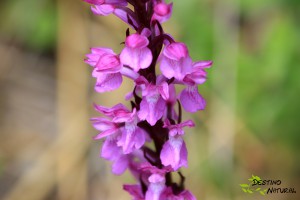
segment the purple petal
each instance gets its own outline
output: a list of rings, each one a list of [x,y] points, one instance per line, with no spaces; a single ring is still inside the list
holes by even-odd
[[[161,97],[157,96],[153,96],[153,97],[144,97],[141,102],[140,106],[140,110],[138,114],[138,117],[142,120],[147,120],[148,123],[153,126],[154,125],[155,125],[158,120],[162,117],[165,111],[166,107],[166,103]]]
[[[192,60],[189,55],[188,52],[187,48],[184,43],[177,43],[175,42],[170,44],[165,47],[160,65],[160,69],[163,75],[170,79],[170,78],[175,77],[177,80],[182,81],[185,76],[186,75],[191,73],[193,69],[193,64]]]
[[[116,7],[114,11],[114,15],[115,15],[123,21],[128,24],[134,29],[134,28],[139,26],[138,25],[136,18],[137,18],[134,12],[128,8],[126,7]],[[128,18],[129,16],[129,20]],[[131,24],[132,23],[134,24]]]
[[[183,166],[187,167],[187,151],[186,146],[182,138],[180,137],[174,137],[170,136],[168,141],[163,145],[163,148],[161,152],[160,157],[161,160],[163,165],[166,166],[170,165],[175,171],[181,167]]]
[[[169,78],[175,77],[176,79],[181,81],[186,75],[192,72],[192,61],[190,57],[183,58],[177,61],[175,60],[173,60],[165,56],[163,56],[163,57],[160,64],[160,69],[163,75],[168,78],[171,79]]]
[[[122,155],[122,150],[121,148],[117,146],[116,141],[111,139],[106,139],[103,144],[102,147],[101,153],[101,157],[107,160],[111,160],[112,161],[116,159],[120,156]]]
[[[149,178],[150,186],[149,184],[148,189],[145,196],[145,200],[160,200],[161,193],[162,193],[165,188],[165,180],[164,176],[157,174],[152,174]]]
[[[157,20],[161,23],[165,22],[166,21],[170,18],[172,13],[172,9],[173,3],[167,4],[163,2],[161,3],[159,3],[155,5],[154,9],[154,13],[152,19],[153,20]]]
[[[150,183],[157,183],[164,182],[165,181],[165,177],[162,175],[158,174],[154,174],[150,176],[148,180],[149,180]]]
[[[146,140],[146,134],[147,136],[146,132],[142,129],[138,127],[137,128],[135,134],[134,143],[135,149],[140,149],[144,144]]]
[[[125,0],[105,0],[103,1],[107,4],[112,4],[120,6],[126,6],[127,5],[127,1]]]
[[[116,160],[114,162],[112,166],[112,172],[117,175],[120,175],[124,173],[124,171],[128,168],[129,162],[128,157],[127,155],[123,155],[121,156]]]
[[[178,61],[182,58],[185,58],[189,56],[188,50],[185,44],[183,43],[178,43],[174,42],[169,45],[166,46],[163,52],[164,56],[165,56],[170,59]]]
[[[170,84],[169,87],[169,97],[167,101],[169,103],[172,105],[175,104],[177,99],[175,86],[174,84]]]
[[[94,68],[92,72],[92,77],[97,78],[98,77],[100,73],[97,69],[98,68]]]
[[[120,71],[122,67],[122,66],[118,57],[114,54],[103,54],[100,58],[96,65],[94,66],[97,68],[98,72],[107,73],[116,73]]]
[[[125,95],[125,100],[128,101],[134,97],[134,93],[131,91]]]
[[[185,121],[179,124],[181,128],[186,126],[190,127],[194,127],[195,125],[195,124],[192,120],[189,120]]]
[[[141,33],[142,36],[148,37],[152,34],[151,30],[147,28],[143,28],[142,32]]]
[[[131,112],[122,104],[120,103],[116,105],[111,108],[106,107],[99,105],[94,104],[94,109],[99,112],[103,114],[108,117],[112,117],[112,118],[116,116],[120,113],[126,112],[125,113]]]
[[[135,81],[137,87],[138,86],[136,89],[136,93],[142,93],[142,96],[148,95],[148,90],[149,90],[148,88],[150,87],[146,87],[150,85],[147,79],[143,76],[139,76]]]
[[[162,57],[162,59],[160,65],[160,69],[163,75],[169,79],[172,79],[170,78],[175,77],[175,72],[174,68],[177,67],[177,63],[173,63],[172,60],[169,59],[165,57]]]
[[[122,75],[127,77],[135,81],[140,75],[136,72],[131,69],[132,68],[122,67],[120,71],[120,72]]]
[[[127,5],[127,1],[125,0],[104,0],[106,4],[113,4],[121,6],[126,6]]]
[[[150,66],[150,65],[152,61],[152,55],[151,51],[147,47],[143,48],[135,48],[125,47],[122,51],[120,55],[121,62],[125,65],[127,65],[134,69],[135,72],[139,71],[139,69],[144,69]]]
[[[113,129],[109,129],[104,131],[100,133],[94,137],[92,138],[95,140],[101,139],[108,136],[115,134],[118,130],[119,129],[114,128]]]
[[[149,42],[146,36],[141,35],[136,33],[136,34],[129,35],[126,39],[125,43],[127,47],[133,48],[137,48],[139,49],[147,47],[147,46],[149,43]]]
[[[110,54],[114,54],[113,50],[109,48],[97,47],[93,47],[95,48],[91,48],[91,52],[92,54],[96,54],[100,56],[101,56],[106,53]]]
[[[125,124],[125,128],[123,129],[122,130],[122,134],[121,139],[117,142],[118,146],[122,146],[124,155],[125,154],[128,154],[132,152],[134,151],[132,150],[138,149],[144,144],[146,139],[144,130],[140,128],[133,124]]]
[[[126,0],[84,0],[85,2],[95,5],[110,4],[111,4],[122,6],[126,6],[127,4]]]
[[[95,140],[104,138],[117,132],[118,130],[114,123],[104,118],[92,118],[91,120],[93,124],[94,128],[102,132],[100,133],[94,137]]]
[[[187,158],[188,154],[185,142],[183,140],[183,142],[180,153],[180,158],[181,158],[179,166],[183,166],[187,167],[188,165],[188,163]]]
[[[136,108],[134,108],[132,112],[120,110],[121,111],[117,112],[112,121],[116,123],[122,123],[124,122],[129,123],[133,123],[134,119],[135,121],[136,115]]]
[[[164,82],[159,86],[158,87],[159,92],[164,100],[168,100],[169,98],[169,85],[165,82]]]
[[[91,6],[91,8],[92,12],[96,15],[99,15],[106,16],[112,13],[113,13],[114,9],[114,6],[112,5],[106,4],[102,4],[104,5],[99,5]]]
[[[131,196],[132,194],[133,200],[144,200],[144,196],[142,192],[142,189],[140,185],[123,185],[123,189],[127,191]]]
[[[195,63],[193,63],[193,68],[192,73],[186,75],[186,76],[183,80],[184,83],[188,85],[192,86],[196,84],[203,84],[206,80],[207,72],[203,69],[210,67],[212,65],[212,61],[199,61]]]
[[[103,118],[91,118],[91,120],[93,124],[94,128],[100,131],[104,131],[108,129],[114,128],[115,126],[113,125],[115,124],[110,121],[110,120]]]
[[[193,65],[194,68],[202,68],[200,69],[206,68],[210,68],[212,66],[213,62],[214,61],[208,60],[206,61],[202,61],[194,62]]]
[[[180,101],[184,109],[188,112],[195,112],[199,110],[203,110],[205,108],[206,104],[205,100],[199,93],[197,87],[188,87],[181,92],[179,96]]]
[[[172,169],[164,167],[165,168],[160,169],[155,166],[154,166],[147,162],[142,163],[140,164],[140,168],[138,168],[144,172],[150,172],[152,174],[157,174],[164,175],[166,173],[171,171]]]
[[[87,59],[85,59],[85,62],[93,67],[97,64],[98,61],[101,56],[107,53],[108,54],[114,54],[113,50],[112,50],[108,48],[94,47],[96,48],[91,48],[91,52],[90,54],[86,54]]]
[[[105,74],[101,73],[97,73],[97,81],[95,86],[95,90],[100,93],[101,93],[114,90],[120,87],[120,86],[122,82],[122,75],[119,73]]]
[[[171,125],[169,121],[170,120],[166,120],[164,126],[165,127],[169,128],[169,134],[170,136],[174,136],[178,134],[179,135],[183,135],[184,133],[183,127],[184,128],[186,126],[190,127],[194,127],[195,125],[193,121],[192,120],[188,120],[179,124]]]
[[[194,86],[196,84],[203,84],[206,80],[206,78],[207,72],[206,72],[202,69],[201,69],[197,71],[192,73],[185,76],[183,80],[184,83],[190,86]]]

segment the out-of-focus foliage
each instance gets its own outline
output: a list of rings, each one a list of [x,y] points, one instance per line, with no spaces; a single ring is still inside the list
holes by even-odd
[[[256,19],[258,23],[262,23],[261,28],[255,39],[257,44],[256,49],[251,49],[247,44],[243,44],[239,60],[239,80],[238,84],[239,90],[239,108],[240,112],[257,134],[266,139],[276,137],[279,141],[287,142],[293,146],[298,148],[298,142],[300,139],[300,128],[295,126],[300,118],[299,95],[300,88],[298,76],[300,72],[299,65],[300,61],[299,56],[299,38],[300,32],[296,27],[289,13],[279,13],[274,11],[265,16],[265,19],[261,19],[266,13]],[[250,37],[245,31],[242,36],[246,38]]]
[[[56,37],[57,12],[56,8],[55,1],[49,0],[26,0],[22,1],[16,0],[4,0],[0,2],[0,27],[1,35],[11,40],[15,40],[27,47],[35,49],[39,51],[46,51],[55,47]]]
[[[300,47],[300,25],[299,21],[300,9],[300,2],[296,0],[282,1],[284,0],[268,0],[264,1],[254,0],[243,0],[238,3],[240,23],[238,62],[237,102],[238,108],[237,113],[242,119],[246,121],[253,131],[267,143],[272,138],[289,146],[295,148],[299,148],[300,134],[300,126],[296,126],[300,119],[300,108],[299,104],[300,100]],[[209,0],[197,1],[179,1],[175,3],[174,8],[177,12],[175,14],[180,25],[182,38],[188,44],[191,53],[194,58],[208,59],[213,59],[214,49],[214,22],[213,18],[214,10],[214,2]]]
[[[181,31],[180,33],[182,37],[181,39],[189,46],[189,51],[191,55],[194,59],[207,59],[212,58],[213,36],[213,19],[212,6],[210,1],[208,0],[199,1],[195,0],[191,0],[189,1],[175,1],[174,6],[174,10],[177,12],[173,12],[175,20],[178,22]]]
[[[236,144],[234,170],[239,170],[242,163],[266,162],[262,164],[269,172],[273,170],[280,174],[287,174],[292,177],[299,169],[300,162],[299,157],[300,128],[299,124],[300,116],[300,23],[300,1],[294,0],[268,0],[264,1],[256,0],[244,0],[240,1],[227,1],[236,8],[239,18],[238,35],[237,73],[236,88],[236,120],[245,123],[251,134],[260,141],[264,152],[254,149],[249,154],[247,159],[245,152],[246,146]],[[226,1],[196,0],[176,1],[174,5],[175,16],[181,30],[181,39],[188,44],[193,59],[214,59],[216,43],[220,38],[216,39],[216,5],[221,2],[225,9],[230,9],[230,5],[226,6]],[[215,187],[224,192],[234,190],[231,183],[238,178],[229,173],[225,173],[223,166],[213,166],[207,161],[200,165],[202,172],[201,178],[205,179],[206,184],[211,183],[204,190]],[[281,155],[283,151],[289,155],[286,160],[280,160],[282,164],[291,162],[293,166],[285,172],[283,168],[273,164],[274,160],[270,159],[274,154]],[[210,78],[201,88],[206,97],[211,92],[218,94],[218,91],[212,91]],[[222,63],[216,63],[209,71],[208,77],[214,76],[214,72],[221,67]],[[249,148],[258,146],[249,142]],[[232,198],[240,193],[230,193]],[[247,169],[243,166],[244,170],[251,170],[251,166]],[[239,137],[247,138],[246,134]],[[262,161],[258,158],[262,155]],[[269,176],[275,176],[271,172]],[[226,51],[226,55],[231,55]],[[275,148],[277,152],[273,152]]]

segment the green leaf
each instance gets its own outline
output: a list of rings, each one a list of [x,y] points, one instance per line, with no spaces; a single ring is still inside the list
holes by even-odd
[[[262,188],[258,188],[254,191],[258,191]]]
[[[262,195],[264,195],[266,194],[262,191],[260,191],[261,196]]]
[[[249,185],[247,184],[240,184],[241,187],[249,187]]]
[[[247,193],[247,190],[244,188],[241,189],[246,193]]]
[[[246,191],[251,194],[254,192],[249,189]]]
[[[261,178],[257,176],[256,175],[256,180],[261,181]]]

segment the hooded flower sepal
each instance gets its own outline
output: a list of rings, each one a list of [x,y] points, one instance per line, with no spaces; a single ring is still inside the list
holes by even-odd
[[[141,69],[144,69],[149,67],[152,61],[152,55],[151,50],[147,47],[149,43],[147,36],[146,36],[142,34],[136,33],[128,36],[125,41],[125,46],[120,55],[121,62],[125,65],[127,65],[137,72]],[[147,33],[149,31],[143,31],[142,33],[146,32]]]
[[[179,81],[182,81],[186,75],[191,73],[192,71],[192,60],[189,55],[188,50],[188,49],[184,43],[174,42],[173,43],[167,44],[164,49],[163,52],[161,60],[160,67],[162,74],[169,79],[174,78]]]
[[[172,15],[172,11],[173,3],[168,4],[163,1],[161,1],[161,2],[154,5],[154,12],[151,21],[156,20],[162,23],[168,20],[171,16]]]

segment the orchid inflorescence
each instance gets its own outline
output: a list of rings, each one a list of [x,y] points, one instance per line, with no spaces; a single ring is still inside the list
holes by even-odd
[[[95,90],[100,93],[111,91],[120,87],[124,76],[134,81],[134,89],[124,98],[131,102],[131,109],[120,103],[110,108],[99,105],[93,107],[105,117],[96,117],[91,119],[94,127],[101,132],[93,139],[104,139],[101,153],[101,157],[112,162],[112,172],[120,176],[127,168],[139,182],[134,185],[124,185],[123,188],[130,193],[135,200],[192,200],[196,199],[192,193],[184,188],[184,176],[178,171],[182,166],[187,167],[187,148],[183,139],[184,133],[183,127],[195,127],[193,120],[182,121],[182,108],[188,112],[194,112],[205,109],[205,101],[198,91],[198,85],[206,82],[206,75],[205,68],[212,66],[212,61],[201,61],[193,62],[189,54],[187,46],[183,43],[175,41],[171,35],[164,32],[161,24],[169,19],[172,13],[172,3],[168,4],[162,0],[84,0],[92,5],[91,9],[94,14],[104,16],[113,14],[129,25],[135,33],[131,34],[128,27],[123,49],[120,54],[115,53],[112,49],[100,47],[91,48],[91,53],[86,55],[85,62],[93,67],[92,77],[96,78]],[[179,174],[180,179],[179,183],[172,181],[172,175],[175,171]],[[185,87],[177,96],[175,88],[176,83]],[[156,66],[158,62],[161,74],[157,75]],[[152,149],[150,142],[154,144]]]

